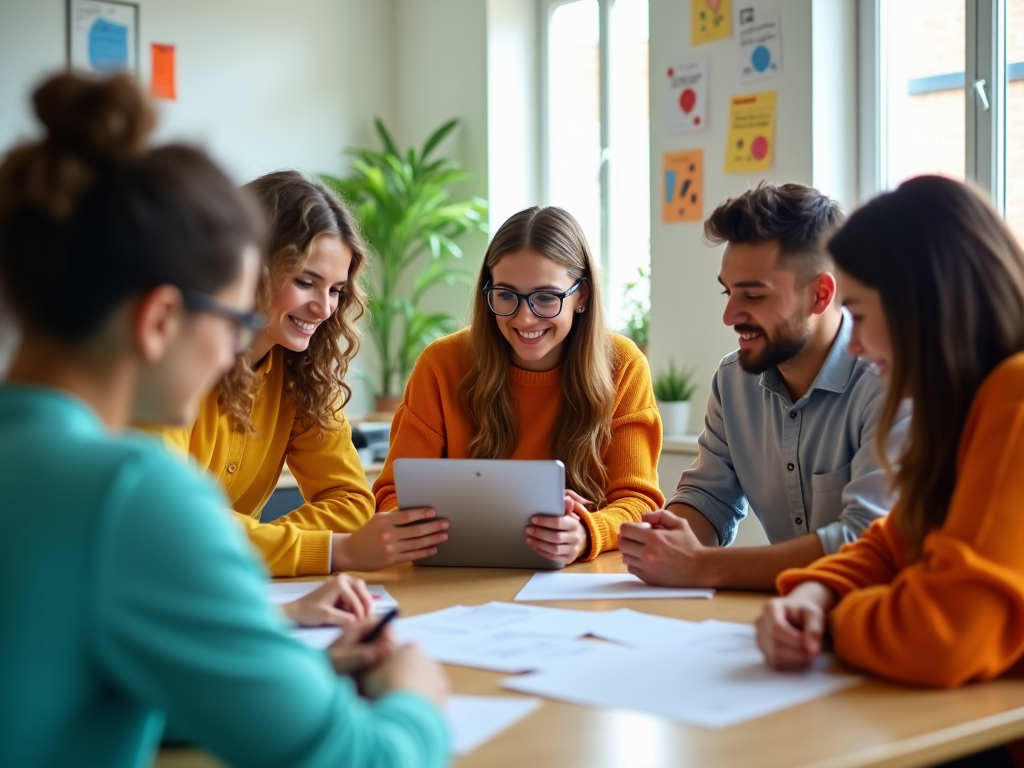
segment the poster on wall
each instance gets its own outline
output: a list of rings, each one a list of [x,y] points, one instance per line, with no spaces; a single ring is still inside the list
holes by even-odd
[[[774,134],[777,94],[774,90],[758,93],[731,97],[725,167],[726,173],[738,173],[767,170],[771,167],[774,151]]]
[[[666,153],[663,157],[663,194],[662,217],[663,223],[697,222],[703,221],[703,151],[698,149]]]
[[[151,56],[152,60],[151,71],[150,93],[154,98],[170,100],[176,100],[177,96],[176,91],[175,56],[176,49],[174,45],[155,43],[151,43]]]
[[[754,81],[779,75],[782,70],[782,50],[780,32],[779,11],[760,8],[741,8],[738,13],[739,23],[738,27],[740,66],[740,75],[742,81]]]
[[[67,0],[68,62],[71,68],[87,72],[102,73],[125,71],[138,74],[138,49],[139,9],[137,4],[110,0]]]
[[[732,37],[732,0],[691,0],[691,44],[696,46],[716,40]]]
[[[684,133],[705,130],[707,123],[707,93],[709,62],[706,57],[676,58],[667,70],[669,106],[669,128],[671,133]]]

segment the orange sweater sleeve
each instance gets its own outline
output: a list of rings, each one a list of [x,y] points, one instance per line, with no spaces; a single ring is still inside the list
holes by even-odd
[[[411,375],[404,394],[403,400],[392,421],[389,450],[381,472],[373,484],[377,512],[387,512],[399,509],[394,479],[393,462],[395,458],[443,458],[447,455],[444,418],[444,406],[441,382],[432,368],[422,356]]]
[[[589,532],[591,548],[580,560],[591,560],[604,551],[618,548],[619,531],[623,522],[639,522],[643,514],[660,508],[665,502],[659,486],[657,468],[662,442],[662,423],[655,403],[647,360],[633,343],[617,336],[617,353],[622,361],[616,377],[617,388],[615,409],[612,418],[612,437],[604,456],[608,477],[605,489],[606,505],[593,514],[580,514]]]
[[[806,569],[784,572],[779,579],[780,590],[787,593],[805,580],[820,580],[843,596],[829,618],[837,655],[853,666],[899,682],[944,687],[993,678],[1015,663],[1024,651],[1024,478],[1019,468],[1024,465],[1024,353],[1000,366],[980,387],[964,429],[959,450],[957,481],[945,523],[925,539],[921,560],[908,564],[905,548],[890,518],[875,523],[864,538]]]

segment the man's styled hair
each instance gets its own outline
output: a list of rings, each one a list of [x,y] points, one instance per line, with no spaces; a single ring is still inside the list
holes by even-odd
[[[719,205],[704,223],[704,241],[711,246],[724,243],[755,244],[776,241],[780,244],[780,264],[792,269],[803,283],[831,268],[831,260],[826,248],[827,239],[843,223],[844,215],[838,203],[813,188],[794,183],[777,185],[763,180],[757,187]]]

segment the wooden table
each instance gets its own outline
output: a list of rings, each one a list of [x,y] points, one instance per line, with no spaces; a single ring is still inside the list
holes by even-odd
[[[901,687],[874,681],[721,731],[700,730],[631,711],[597,710],[548,700],[528,717],[454,764],[459,768],[647,768],[695,766],[701,768],[899,768],[930,765],[1024,737],[1024,680],[1003,680],[953,691],[934,691]],[[510,601],[531,576],[530,572],[490,569],[421,568],[405,566],[363,576],[369,583],[383,583],[400,603],[406,617],[456,604],[476,605],[494,600]],[[625,607],[688,620],[716,619],[741,622],[752,622],[767,596],[757,594],[720,592],[711,600],[661,600],[549,602],[547,606],[595,610]],[[499,681],[508,675],[448,666],[453,691],[466,694],[517,695],[499,688]],[[220,764],[194,750],[163,750],[155,763],[160,768],[211,768]],[[578,572],[623,572],[620,554],[611,552],[590,563],[569,567]]]

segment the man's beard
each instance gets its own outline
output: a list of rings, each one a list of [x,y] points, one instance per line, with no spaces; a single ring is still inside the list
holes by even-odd
[[[787,322],[780,326],[770,336],[762,327],[744,324],[733,326],[736,333],[760,333],[765,347],[760,353],[756,354],[751,350],[741,349],[739,353],[739,362],[743,370],[750,374],[758,375],[791,359],[803,349],[810,337],[810,330],[804,323],[802,313],[797,313]]]

